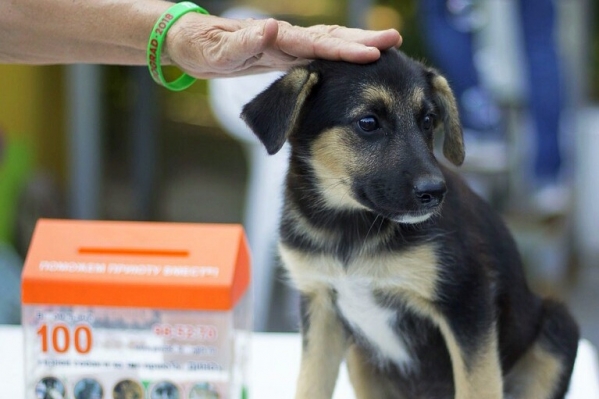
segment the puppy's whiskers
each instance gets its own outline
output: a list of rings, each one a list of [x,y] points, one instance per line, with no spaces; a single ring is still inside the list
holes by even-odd
[[[369,237],[370,233],[377,222],[380,215],[377,214],[370,227],[365,237],[365,242]],[[382,223],[379,223],[378,232],[377,230],[377,235],[380,234],[380,231]]]

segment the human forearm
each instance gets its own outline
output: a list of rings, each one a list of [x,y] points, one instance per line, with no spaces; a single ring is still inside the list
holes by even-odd
[[[155,21],[173,3],[157,0],[140,1],[136,0],[1,0],[0,8],[0,62],[36,64],[85,63],[119,64],[132,65],[145,63],[145,50],[149,34]]]

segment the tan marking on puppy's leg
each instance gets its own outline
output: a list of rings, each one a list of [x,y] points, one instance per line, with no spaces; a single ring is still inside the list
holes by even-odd
[[[335,312],[331,296],[327,288],[309,295],[308,314],[309,324],[307,331],[303,331],[304,341],[300,370],[295,399],[328,399],[332,397],[338,375],[339,367],[347,351],[348,341],[345,331]]]
[[[350,379],[357,399],[386,399],[390,397],[389,393],[384,387],[389,383],[386,381],[382,381],[375,371],[374,366],[367,361],[366,357],[358,346],[354,344],[349,349],[346,360]],[[399,399],[404,399],[403,395],[399,397],[395,394],[392,398]]]
[[[338,319],[328,281],[343,273],[343,267],[341,263],[330,256],[309,254],[286,247],[284,244],[279,244],[279,250],[284,264],[297,288],[306,296],[308,302],[305,316],[308,324],[301,329],[304,343],[299,376],[297,386],[296,399],[330,399],[332,395],[338,374],[339,366],[345,356],[349,341],[341,321]]]
[[[435,307],[432,302],[412,292],[403,292],[402,296],[411,310],[423,316],[431,319],[439,328],[449,353],[453,371],[456,399],[503,399],[503,381],[495,326],[492,327],[486,337],[482,336],[477,346],[478,350],[466,360],[466,354],[460,345],[455,334],[446,319]]]
[[[539,343],[535,343],[527,352],[516,364],[506,377],[506,390],[514,399],[549,399],[553,397],[556,387],[556,385],[564,371],[562,362],[553,354],[542,347]]]
[[[454,376],[455,394],[456,399],[503,399],[503,386],[502,371],[499,356],[496,334],[494,328],[488,335],[478,346],[479,350],[475,353],[473,353],[471,358],[465,360],[465,355],[448,323],[442,318],[438,318],[437,322],[446,343],[451,359]]]

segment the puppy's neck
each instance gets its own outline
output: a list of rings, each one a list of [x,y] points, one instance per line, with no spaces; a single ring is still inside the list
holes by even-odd
[[[285,207],[280,229],[280,239],[286,246],[313,253],[324,253],[332,255],[346,264],[353,256],[361,253],[374,252],[389,238],[393,235],[394,225],[389,221],[363,211],[345,212],[339,212],[329,209],[318,210],[308,204],[299,205],[287,200]],[[309,209],[308,212],[301,211],[300,206],[304,209]]]

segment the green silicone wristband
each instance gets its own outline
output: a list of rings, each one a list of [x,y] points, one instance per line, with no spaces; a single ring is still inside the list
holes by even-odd
[[[198,12],[203,14],[210,15],[207,11],[201,7],[191,2],[181,2],[172,6],[161,15],[154,26],[148,41],[147,52],[147,62],[150,73],[155,82],[173,91],[180,91],[185,89],[192,85],[197,79],[185,73],[173,81],[169,82],[164,78],[161,65],[161,54],[167,32],[176,21],[184,15],[190,12]]]

